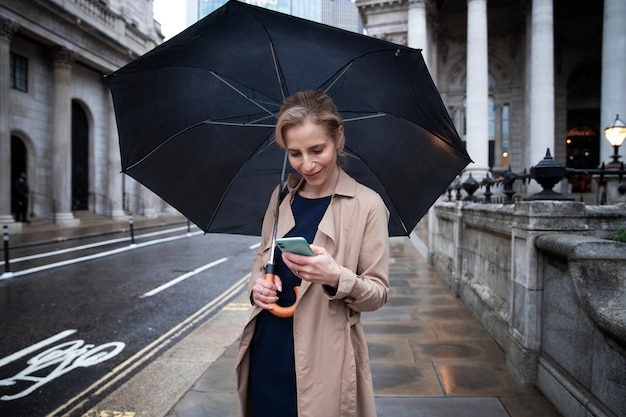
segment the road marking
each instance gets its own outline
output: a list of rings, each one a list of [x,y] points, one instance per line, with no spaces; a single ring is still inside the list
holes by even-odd
[[[63,254],[107,245],[130,241],[131,237],[126,237],[122,238],[112,239],[109,240],[82,245],[69,248],[56,250],[54,251],[10,259],[11,264],[20,262]],[[176,232],[184,230],[186,231],[188,227],[179,227],[138,235],[134,238],[139,239],[151,237],[163,234]],[[0,265],[4,265],[5,261],[0,261]],[[196,232],[197,235],[200,232]]]
[[[71,329],[59,333],[56,335],[28,347],[12,354],[0,360],[0,367],[4,366],[31,353],[35,352],[48,345],[52,344],[73,334],[77,332],[77,330]]]
[[[96,259],[124,252],[129,250],[133,250],[136,248],[148,246],[189,237],[189,234],[187,234],[176,236],[160,239],[120,248],[95,254],[44,265],[12,273],[12,277],[15,277],[29,274],[68,265],[78,263],[89,260]],[[205,233],[203,231],[191,233],[191,236]]]
[[[237,303],[233,302],[224,307],[223,310],[228,311],[247,311],[251,309],[252,305],[249,303]]]
[[[48,383],[78,368],[84,368],[96,365],[117,355],[126,347],[124,342],[111,342],[100,345],[88,344],[83,340],[73,340],[52,347],[28,359],[26,368],[11,377],[0,380],[0,386],[12,387],[17,385],[22,391],[0,397],[1,401],[9,401],[26,397]],[[24,387],[21,383],[29,386]]]
[[[222,263],[228,260],[228,258],[224,257],[220,259],[200,267],[190,272],[184,274],[140,296],[140,298],[144,298],[152,296],[188,278],[198,274],[212,267]]]
[[[203,320],[216,309],[224,304],[227,300],[236,295],[246,287],[250,274],[247,274],[232,286],[219,296],[214,299],[195,313],[147,346],[125,361],[99,380],[60,407],[50,413],[47,417],[55,417],[61,415],[70,415],[77,410],[85,406],[89,399],[102,394],[128,375],[132,374],[135,370],[174,342],[183,334],[198,323]]]

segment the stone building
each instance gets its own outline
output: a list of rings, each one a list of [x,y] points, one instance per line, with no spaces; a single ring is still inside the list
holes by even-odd
[[[488,168],[498,173],[510,167],[515,173],[531,167],[543,158],[548,147],[560,164],[576,168],[594,168],[603,162],[609,162],[612,151],[602,132],[619,115],[626,120],[626,1],[620,0],[355,0],[368,35],[422,49],[424,57],[451,116],[474,161],[467,169],[480,181]],[[159,24],[153,20],[152,0],[0,0],[0,223],[20,228],[13,220],[12,185],[21,172],[27,173],[30,187],[29,213],[66,225],[76,224],[75,211],[88,210],[114,218],[125,216],[125,210],[150,216],[172,208],[120,171],[117,131],[110,93],[104,76],[163,42]],[[591,192],[591,179],[583,176],[571,180],[571,191]]]
[[[21,172],[27,173],[30,189],[29,214],[52,219],[59,225],[75,225],[78,221],[74,215],[76,210],[89,210],[112,217],[125,216],[124,209],[138,202],[153,200],[149,193],[120,173],[118,137],[110,92],[104,76],[163,42],[160,25],[153,20],[153,1],[116,0],[0,0],[0,223],[16,228],[22,227],[12,221],[12,185]]]
[[[368,35],[421,49],[433,77],[474,162],[467,169],[476,171],[475,178],[480,180],[488,168],[500,171],[509,167],[517,173],[536,164],[545,156],[547,147],[560,165],[576,168],[596,168],[603,162],[610,163],[613,150],[602,131],[613,122],[619,113],[622,120],[626,118],[626,2],[622,0],[370,0],[355,0]],[[589,178],[574,178],[571,185],[573,191],[590,192]]]

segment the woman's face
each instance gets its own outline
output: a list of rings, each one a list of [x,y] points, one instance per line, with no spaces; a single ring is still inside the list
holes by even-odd
[[[283,135],[288,152],[289,164],[307,181],[306,191],[322,195],[333,190],[339,170],[337,163],[338,148],[343,138],[343,127],[340,127],[339,138],[337,142],[325,133],[323,127],[306,119],[304,123],[291,127],[285,131]]]

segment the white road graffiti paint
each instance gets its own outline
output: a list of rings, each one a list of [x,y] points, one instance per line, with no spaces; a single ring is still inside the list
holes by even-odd
[[[93,344],[86,344],[84,340],[73,340],[56,345],[28,359],[26,368],[10,378],[0,379],[0,388],[9,386],[8,390],[18,385],[22,388],[27,383],[27,387],[18,392],[1,396],[0,400],[9,401],[25,397],[44,385],[75,369],[90,367],[108,360],[117,355],[126,347],[124,342],[110,342],[97,346]],[[0,360],[0,368],[20,358],[35,352],[40,349],[76,332],[76,330],[67,330]]]

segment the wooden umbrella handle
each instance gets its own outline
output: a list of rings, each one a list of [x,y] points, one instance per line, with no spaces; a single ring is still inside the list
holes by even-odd
[[[272,314],[278,317],[283,318],[288,318],[293,316],[295,311],[296,303],[295,301],[291,306],[284,307],[279,305],[275,303],[272,305],[274,309],[269,310]],[[275,275],[272,273],[267,273],[264,275],[264,279],[274,284],[274,279]],[[299,286],[295,286],[293,290],[294,290],[296,297],[296,302],[298,297],[299,293]]]

